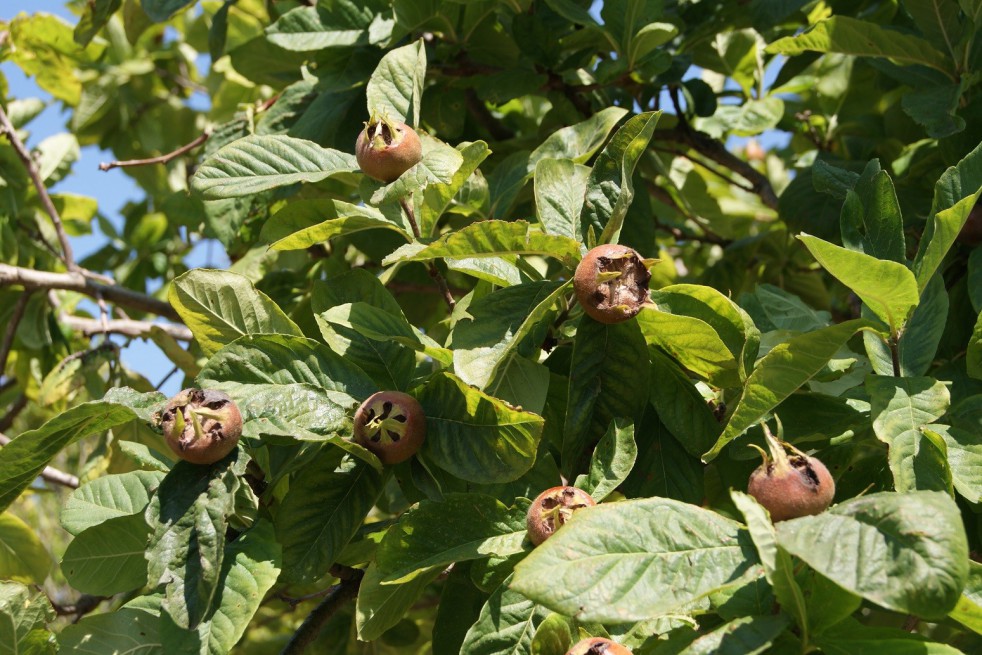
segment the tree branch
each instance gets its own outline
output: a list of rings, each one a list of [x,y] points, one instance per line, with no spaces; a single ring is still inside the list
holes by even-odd
[[[316,606],[304,621],[281,652],[281,655],[302,655],[308,647],[317,637],[330,618],[347,602],[356,597],[364,574],[361,570],[350,569],[337,585],[332,588],[326,598]]]
[[[446,303],[451,312],[454,310],[456,303],[446,280],[440,272],[432,262],[428,262],[425,264],[429,274],[437,284],[444,297]],[[421,233],[411,205],[402,197],[399,202],[406,215],[416,239],[421,239]]]
[[[141,159],[105,162],[99,164],[100,171],[108,171],[114,168],[121,167],[130,167],[152,165],[166,163],[186,153],[203,144],[210,136],[210,132],[206,131],[190,142],[171,152],[156,157]]]
[[[56,484],[68,487],[73,489],[77,489],[79,485],[79,481],[77,477],[61,471],[47,465],[40,474],[41,478],[50,483]],[[0,433],[0,446],[6,446],[12,440],[4,434]]]
[[[31,155],[17,135],[16,130],[1,105],[0,108],[0,133],[5,133],[10,143],[25,167],[36,189],[42,205],[51,218],[62,247],[64,261],[69,271],[76,271],[78,267],[74,259],[72,248],[57,210],[54,205]]]
[[[157,327],[176,340],[183,341],[190,341],[193,337],[191,332],[186,326],[129,319],[116,319],[104,321],[65,314],[59,318],[60,322],[86,336],[91,336],[105,333],[112,334],[118,334],[131,337],[148,337],[153,327]]]
[[[19,323],[23,317],[29,300],[31,295],[31,291],[25,291],[18,299],[14,307],[13,312],[5,330],[2,343],[0,343],[0,378],[4,373],[7,361],[9,356]]]
[[[96,299],[100,293],[106,299],[119,305],[158,315],[180,322],[180,316],[169,303],[118,285],[106,285],[87,278],[79,272],[58,273],[28,269],[0,263],[0,286],[21,285],[28,289],[57,289],[75,291]]]

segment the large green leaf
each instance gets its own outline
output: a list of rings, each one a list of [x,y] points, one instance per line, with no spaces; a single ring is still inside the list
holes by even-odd
[[[950,468],[951,481],[957,492],[974,504],[982,501],[982,433],[958,427],[939,424],[932,424],[921,429],[927,436],[935,436],[944,442],[947,453],[947,464]]]
[[[687,370],[718,387],[734,387],[740,384],[739,363],[712,326],[699,318],[661,311],[652,306],[645,306],[636,319],[648,344],[658,347],[666,352]]]
[[[128,473],[103,476],[83,485],[69,495],[61,512],[61,526],[72,535],[77,535],[89,528],[110,519],[135,514],[142,514],[164,476],[160,471],[133,471]]]
[[[431,567],[407,582],[400,584],[382,584],[382,577],[377,566],[370,563],[360,584],[356,606],[356,623],[359,639],[366,641],[374,641],[399,622],[419,597],[427,585],[440,575],[445,567],[439,566]]]
[[[404,122],[414,128],[418,127],[420,115],[420,106],[427,63],[426,50],[422,39],[408,45],[391,50],[385,54],[367,84],[368,114],[384,116],[391,120]]]
[[[539,161],[535,166],[534,179],[534,187],[537,217],[545,232],[579,240],[583,239],[579,218],[585,199],[587,184],[591,170],[568,159],[557,159],[547,158]]]
[[[74,407],[56,416],[39,428],[22,433],[0,450],[0,510],[6,509],[29,484],[38,476],[54,455],[69,445],[86,436],[102,432],[137,417],[131,408],[103,401],[92,401]]]
[[[924,375],[934,363],[936,353],[949,319],[949,300],[942,275],[936,274],[921,292],[918,304],[900,335],[897,348],[900,375],[906,377]],[[876,372],[881,375],[894,375],[893,353],[879,335],[867,331],[864,336],[867,353]]]
[[[959,655],[964,652],[951,646],[929,641],[926,637],[914,632],[909,632],[896,628],[864,625],[854,620],[848,620],[839,625],[835,631],[831,631],[821,636],[816,642],[823,652],[838,655]]]
[[[913,264],[920,290],[923,290],[939,267],[967,221],[970,214],[982,192],[982,187],[958,201],[950,207],[939,211],[929,220]]]
[[[39,585],[43,584],[51,568],[52,561],[50,555],[33,528],[11,512],[0,513],[0,579],[11,580]]]
[[[942,492],[918,491],[904,494],[878,493],[849,500],[819,515],[785,521],[778,524],[778,544],[840,586],[886,608],[927,618],[940,618],[955,607],[968,576],[968,544],[958,508],[950,496]]]
[[[772,54],[797,55],[807,51],[887,58],[903,65],[922,65],[931,67],[953,78],[953,63],[928,42],[914,35],[888,29],[874,23],[845,16],[834,16],[821,21],[802,34],[777,40],[767,47],[767,52]]]
[[[59,635],[60,653],[70,655],[97,655],[123,653],[131,655],[162,655],[166,652],[162,645],[159,635],[159,617],[142,610],[124,607],[116,611],[86,616],[77,623],[67,626]]]
[[[299,583],[312,583],[324,576],[374,505],[382,489],[384,478],[377,471],[357,460],[347,459],[340,463],[336,453],[326,449],[304,467],[291,481],[290,489],[277,511],[275,518],[277,539],[283,548],[283,576],[289,581]]]
[[[108,596],[144,587],[147,583],[147,572],[148,564],[144,554],[147,547],[150,530],[141,512],[108,519],[84,530],[73,539],[66,550],[61,563],[62,572],[72,587],[85,593]]]
[[[448,183],[438,182],[428,184],[424,192],[421,211],[418,216],[421,233],[425,236],[431,235],[441,216],[454,203],[454,199],[466,186],[479,166],[491,153],[487,144],[483,141],[459,144],[457,148],[463,160]]]
[[[169,300],[191,330],[206,355],[213,355],[224,346],[246,334],[278,333],[302,337],[302,331],[269,297],[256,289],[248,278],[232,272],[207,269],[194,269],[175,279],[170,288]]]
[[[952,618],[973,630],[977,634],[982,634],[982,565],[974,561],[969,561],[969,575],[967,583],[955,608],[949,615]]]
[[[906,260],[906,248],[903,230],[903,219],[892,179],[885,171],[879,169],[878,163],[874,161],[866,169],[872,175],[868,178],[865,172],[854,189],[847,192],[840,219],[844,245],[853,250],[859,251],[871,256],[904,264]],[[878,172],[872,173],[874,164]]]
[[[360,7],[353,2],[345,1],[326,6],[310,7],[298,7],[285,13],[266,29],[267,39],[278,46],[291,51],[311,51],[331,48],[367,45],[370,39],[370,26],[375,14],[374,7]]]
[[[377,551],[376,558],[383,583],[402,583],[424,574],[432,567],[445,567],[452,563],[492,556],[505,557],[522,552],[526,534],[527,500],[509,508],[493,497],[477,494],[447,494],[443,502],[424,501],[401,517],[399,523],[388,530]]]
[[[627,478],[634,466],[638,455],[634,425],[625,419],[615,419],[599,442],[592,455],[588,473],[577,478],[575,485],[591,495],[598,503],[618,488]]]
[[[178,11],[189,5],[193,4],[196,0],[141,0],[141,5],[145,13],[153,22],[161,22],[165,21]]]
[[[716,590],[736,582],[756,564],[756,556],[748,534],[736,523],[709,510],[663,498],[648,498],[599,505],[576,512],[568,523],[517,565],[511,588],[554,610],[587,621],[622,622],[647,619],[679,608]]]
[[[603,146],[612,130],[629,112],[621,107],[608,107],[595,113],[586,120],[557,130],[548,136],[529,156],[528,165],[529,171],[534,170],[540,161],[546,159],[568,159],[577,164],[584,164]]]
[[[848,250],[809,235],[798,236],[819,263],[832,275],[849,288],[881,319],[896,333],[905,323],[919,300],[920,290],[913,274],[905,265],[896,262],[881,260],[866,254]]]
[[[889,445],[889,461],[896,489],[901,492],[917,489],[949,491],[951,487],[951,478],[944,452],[939,452],[933,442],[922,433],[922,429],[942,416],[950,405],[950,393],[944,384],[930,377],[895,378],[883,376],[869,376],[865,386],[870,398],[873,429],[878,439]]]
[[[52,655],[59,649],[55,638],[46,628],[46,624],[55,619],[55,613],[45,595],[39,592],[32,593],[27,587],[17,582],[0,582],[0,653],[14,655]],[[66,645],[63,639],[61,645]]]
[[[477,222],[444,235],[428,246],[419,243],[409,244],[398,249],[382,261],[386,265],[402,261],[426,261],[443,257],[485,257],[515,254],[542,255],[558,259],[571,268],[575,266],[580,257],[580,244],[571,238],[543,233],[538,228],[524,221],[509,222],[497,220],[486,220]]]
[[[342,327],[356,332],[374,341],[398,343],[417,351],[443,365],[449,365],[452,361],[452,353],[421,331],[413,327],[402,315],[389,312],[365,302],[355,302],[336,306],[318,315],[320,319],[334,327]]]
[[[735,619],[698,638],[684,649],[678,655],[714,655],[724,653],[730,653],[744,655],[754,655],[767,651],[777,637],[787,628],[788,620],[781,614],[768,616],[746,616]]]
[[[548,616],[548,611],[510,587],[510,576],[494,592],[484,605],[477,620],[467,633],[460,650],[460,655],[532,655],[532,640],[537,628]]]
[[[366,205],[360,206],[333,199],[317,199],[294,202],[274,214],[264,226],[262,234],[267,239],[277,239],[269,246],[274,250],[292,250],[305,249],[314,245],[327,242],[336,237],[374,229],[384,229],[397,232],[407,240],[411,240],[411,233],[401,214],[395,214],[397,221],[377,209]]]
[[[650,400],[657,411],[658,417],[678,440],[689,454],[698,457],[711,448],[720,435],[722,428],[706,399],[701,395],[695,384],[677,364],[657,348],[651,348],[649,352],[651,371],[649,378],[658,382],[649,386]]]
[[[771,349],[759,362],[747,380],[742,394],[723,432],[712,449],[703,456],[705,462],[715,458],[727,444],[757,423],[795,391],[818,373],[850,338],[859,330],[870,325],[867,321],[857,319],[793,337],[789,340]]]
[[[580,233],[585,236],[592,230],[599,243],[617,242],[625,217],[634,197],[632,177],[637,163],[647,147],[661,114],[657,112],[646,112],[630,118],[614,135],[596,160],[587,183],[586,196],[580,218]]]
[[[336,174],[358,171],[358,166],[354,155],[322,147],[314,142],[285,135],[249,135],[228,144],[204,161],[193,176],[191,184],[193,190],[210,200],[245,196],[301,182],[318,182]]]
[[[508,482],[517,478],[531,468],[543,427],[543,419],[538,415],[513,407],[470,386],[454,376],[445,373],[432,376],[417,398],[425,411],[427,422],[427,434],[422,453],[425,458],[458,478],[480,484]]]

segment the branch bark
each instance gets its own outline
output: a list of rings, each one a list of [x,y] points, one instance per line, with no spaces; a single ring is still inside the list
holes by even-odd
[[[2,343],[0,343],[0,377],[3,376],[8,358],[11,350],[18,326],[25,312],[27,304],[31,296],[31,292],[27,291],[18,298],[5,330]]]
[[[100,163],[98,168],[102,171],[108,171],[114,168],[121,167],[130,167],[152,165],[166,163],[186,153],[203,144],[210,136],[210,132],[204,132],[192,141],[171,152],[152,158],[106,162]]]
[[[17,135],[16,130],[2,107],[0,107],[0,132],[5,134],[28,173],[36,189],[42,205],[52,220],[62,248],[64,261],[69,271],[76,271],[78,267],[74,259],[73,251],[59,214],[53,203],[32,157]]]
[[[364,574],[361,570],[350,569],[340,583],[334,587],[322,602],[317,605],[304,621],[281,652],[281,655],[302,655],[316,638],[330,618],[347,602],[356,598]]]
[[[79,487],[79,481],[77,477],[64,472],[49,466],[46,466],[41,473],[40,477],[48,482],[75,489]],[[0,433],[0,446],[6,446],[12,440],[4,434]]]
[[[456,303],[446,280],[437,268],[435,264],[428,261],[425,265],[429,274],[439,288],[450,311],[453,312]],[[406,215],[416,239],[421,239],[421,233],[412,206],[404,198],[399,201],[402,208]]]
[[[87,336],[91,336],[105,333],[116,334],[133,337],[148,337],[153,327],[157,327],[176,340],[183,341],[189,341],[194,337],[189,329],[182,325],[178,325],[128,319],[114,319],[105,321],[69,315],[62,315],[59,320],[65,325]]]
[[[180,317],[174,308],[168,303],[121,286],[102,284],[87,278],[79,272],[58,273],[28,269],[0,263],[0,286],[21,285],[28,289],[57,289],[75,291],[96,299],[101,294],[103,298],[119,305],[158,315],[180,322]]]

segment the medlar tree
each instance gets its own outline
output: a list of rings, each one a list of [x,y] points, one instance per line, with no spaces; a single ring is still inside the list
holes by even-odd
[[[50,98],[14,98],[0,76],[0,510],[0,647],[20,653],[422,653],[449,654],[972,653],[982,652],[982,318],[982,253],[972,212],[982,188],[982,3],[975,1],[454,0],[92,0],[75,2],[76,24],[42,13],[22,13],[1,24],[0,60],[32,76]],[[125,207],[118,230],[93,199],[52,188],[78,168],[78,145],[100,145],[145,194]],[[170,401],[154,387],[170,370],[135,372],[120,362],[118,339],[151,339],[172,363],[186,391]],[[48,102],[65,110],[65,133],[27,149],[31,121]],[[187,253],[205,238],[220,241],[232,262],[227,270],[187,269]],[[77,259],[72,241],[96,222],[107,237],[101,250]]]

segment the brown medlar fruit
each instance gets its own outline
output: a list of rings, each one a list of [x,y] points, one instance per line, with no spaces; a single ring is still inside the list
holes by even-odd
[[[790,456],[786,453],[784,444],[772,434],[765,424],[764,431],[771,457],[764,450],[760,449],[764,462],[750,474],[747,492],[769,511],[772,521],[776,522],[821,513],[829,507],[835,494],[835,483],[826,466],[816,458],[808,456],[787,444],[796,453]]]
[[[581,640],[570,648],[565,655],[632,655],[631,651],[623,646],[605,638],[595,637]]]
[[[358,165],[365,174],[377,180],[388,183],[394,181],[422,159],[422,146],[418,135],[412,128],[404,123],[391,122],[385,118],[373,117],[357,137],[355,151]]]
[[[586,492],[573,486],[558,486],[546,490],[537,496],[528,510],[526,523],[528,536],[531,542],[537,546],[546,540],[571,518],[574,511],[585,507],[596,506],[596,501]]]
[[[605,244],[591,249],[578,265],[574,275],[574,291],[585,312],[599,322],[607,324],[619,323],[636,316],[644,305],[650,301],[648,286],[651,276],[644,261],[633,248],[617,244]]]
[[[374,394],[364,401],[355,413],[354,422],[354,437],[355,441],[375,454],[383,464],[394,464],[405,461],[418,451],[424,441],[426,432],[426,419],[422,408],[416,399],[408,394],[397,391],[382,391]]]
[[[227,394],[221,391],[190,388],[180,392],[171,399],[161,414],[161,426],[165,439],[170,447],[178,457],[194,464],[207,465],[221,460],[235,449],[242,433],[242,419],[239,409]]]

